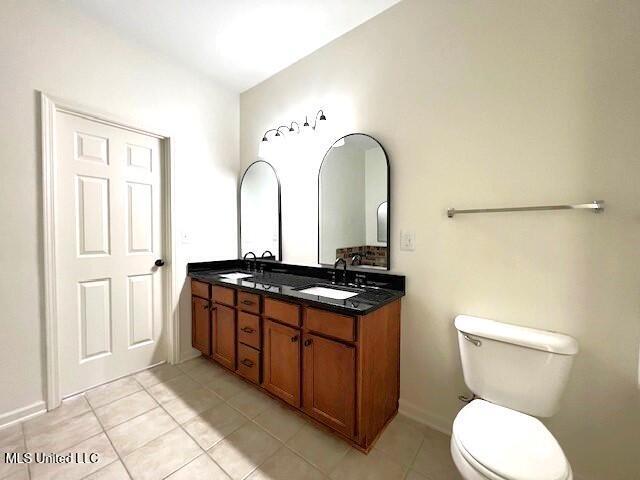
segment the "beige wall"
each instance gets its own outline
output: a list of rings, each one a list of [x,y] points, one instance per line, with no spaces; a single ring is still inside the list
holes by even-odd
[[[230,258],[236,256],[236,189],[238,170],[239,97],[215,86],[210,79],[195,74],[157,54],[124,40],[98,23],[75,12],[62,1],[11,0],[1,3],[0,24],[0,425],[25,407],[42,405],[44,374],[44,332],[42,312],[42,274],[41,183],[38,90],[117,119],[124,119],[134,125],[169,133],[175,142],[177,230],[191,234],[191,244],[177,244],[179,288],[183,287],[186,262],[192,259]],[[180,305],[182,316],[181,335],[183,356],[190,356],[190,298],[187,290]]]
[[[452,320],[460,312],[524,325],[562,331],[575,336],[582,346],[559,414],[548,422],[581,479],[640,479],[640,393],[638,386],[640,331],[640,210],[640,3],[633,1],[447,1],[407,0],[241,95],[241,162],[245,166],[255,159],[263,131],[324,107],[328,116],[327,127],[333,138],[355,130],[377,136],[390,155],[392,178],[392,270],[408,275],[408,291],[403,303],[402,373],[402,409],[446,430],[461,405],[455,396],[465,392]],[[446,218],[446,207],[466,208],[588,201],[606,199],[608,209],[602,216],[583,211],[481,215]],[[284,195],[285,188],[298,195],[297,204],[314,205],[297,186],[294,171],[306,182],[317,174],[319,149],[309,150],[313,155],[298,157],[282,178],[284,204],[293,199]],[[283,205],[285,261],[315,258],[314,232],[295,241],[291,206]],[[416,251],[399,251],[400,229],[416,231]]]

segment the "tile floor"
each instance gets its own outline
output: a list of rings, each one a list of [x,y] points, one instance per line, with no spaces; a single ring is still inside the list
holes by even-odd
[[[448,437],[399,415],[387,428],[369,455],[364,455],[341,440],[315,427],[301,415],[285,407],[223,369],[200,357],[177,366],[163,365],[94,389],[65,401],[60,408],[22,423],[0,430],[0,452],[95,452],[100,455],[97,463],[45,464],[18,465],[4,463],[4,458],[0,458],[0,480],[94,479],[109,480],[135,479],[208,480],[250,479],[255,480],[343,479],[390,480],[447,480],[460,478],[450,458]]]

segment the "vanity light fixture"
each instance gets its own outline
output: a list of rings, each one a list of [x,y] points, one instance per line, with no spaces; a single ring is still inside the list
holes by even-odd
[[[268,140],[267,135],[271,132],[275,131],[276,132],[275,136],[280,136],[278,129],[268,129],[264,134],[262,140],[262,142],[267,142]]]
[[[326,117],[322,109],[316,113],[314,121],[314,125],[311,128],[315,131],[317,126],[318,121],[325,121]],[[305,117],[305,122],[302,127],[309,127],[310,125],[306,116]]]
[[[300,133],[303,131],[297,121],[292,121],[289,126],[283,125],[276,128],[267,130],[263,136],[262,142],[268,142],[268,138],[267,135],[271,132],[276,132],[274,137],[280,137],[284,135],[287,131],[293,133]],[[308,121],[308,117],[305,115],[305,120],[303,126],[302,126],[305,131],[309,126],[315,131],[319,121],[323,121],[327,120],[326,116],[321,108],[316,114],[314,120],[314,124],[312,127],[310,125]]]
[[[326,117],[323,111],[324,110],[319,110],[316,114],[313,129],[315,130],[317,126],[317,122],[320,121],[325,121],[326,119]],[[320,115],[319,117],[317,116]]]

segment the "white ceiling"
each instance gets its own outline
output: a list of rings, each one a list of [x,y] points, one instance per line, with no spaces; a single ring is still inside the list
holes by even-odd
[[[400,1],[395,0],[94,0],[66,0],[88,14],[113,27],[121,33],[205,73],[234,91],[244,91],[288,66]]]

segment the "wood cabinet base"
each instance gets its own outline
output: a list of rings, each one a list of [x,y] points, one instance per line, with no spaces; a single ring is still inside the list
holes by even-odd
[[[229,373],[234,375],[247,384],[271,398],[279,402],[285,407],[296,413],[301,414],[310,422],[315,426],[328,433],[338,436],[347,442],[352,446],[363,453],[368,454],[374,446],[376,442],[386,427],[396,416],[398,412],[397,407],[383,424],[375,435],[371,438],[366,446],[363,445],[355,438],[327,425],[303,409],[296,407],[285,401],[279,396],[271,392],[262,386],[256,383],[252,380],[245,377],[239,373],[230,371]],[[202,357],[214,363],[224,366],[211,356],[202,354]]]
[[[307,416],[312,422],[341,437],[363,452],[368,452],[385,427],[397,415],[399,394],[400,326],[400,299],[385,305],[364,316],[348,316],[266,297],[214,286],[208,299],[201,298],[209,292],[201,285],[194,289],[193,313],[199,315],[192,324],[199,329],[193,337],[194,347],[200,349],[205,357],[222,365],[250,384]],[[211,338],[207,341],[205,316],[207,304],[211,309]]]

